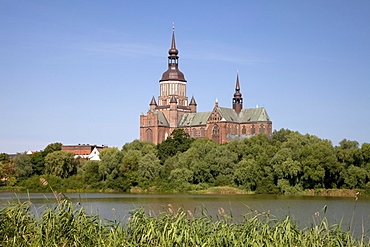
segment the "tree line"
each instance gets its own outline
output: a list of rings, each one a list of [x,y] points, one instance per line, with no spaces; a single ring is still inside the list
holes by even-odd
[[[25,154],[17,154],[12,161],[4,154],[0,154],[0,173],[2,180],[1,185],[20,186],[35,191],[44,189],[39,182],[40,177],[45,177],[54,188],[59,190],[76,189],[128,191],[184,192],[189,191],[202,190],[216,186],[230,186],[247,191],[253,191],[257,193],[273,193],[296,194],[309,189],[361,189],[370,190],[370,143],[363,143],[360,147],[358,142],[344,139],[335,147],[330,141],[308,134],[304,135],[287,129],[275,130],[270,139],[266,134],[261,134],[239,141],[235,140],[224,144],[218,144],[209,139],[192,139],[182,129],[174,130],[170,137],[160,144],[156,145],[148,142],[134,141],[126,144],[120,149],[113,147],[100,150],[101,161],[95,161],[80,159],[74,159],[74,154],[61,151],[62,143],[51,143],[43,151],[29,155]]]

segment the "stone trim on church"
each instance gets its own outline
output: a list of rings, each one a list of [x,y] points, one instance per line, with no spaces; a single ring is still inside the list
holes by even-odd
[[[160,94],[157,105],[154,95],[149,105],[150,107],[147,115],[141,114],[140,119],[140,140],[152,142],[157,145],[162,142],[176,129],[182,129],[189,134],[191,138],[208,138],[218,143],[223,143],[235,140],[241,140],[262,133],[266,134],[270,136],[272,133],[272,122],[264,107],[259,108],[243,109],[243,99],[240,90],[239,76],[237,74],[234,97],[232,99],[232,108],[219,107],[217,101],[211,112],[196,112],[197,105],[194,96],[189,103],[186,94],[186,81],[184,75],[178,68],[178,51],[176,48],[174,32],[173,31],[171,47],[169,51],[168,62],[168,70],[164,72],[160,81]]]

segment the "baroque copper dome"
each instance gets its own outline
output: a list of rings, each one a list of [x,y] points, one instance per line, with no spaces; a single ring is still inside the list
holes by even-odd
[[[172,42],[171,47],[168,52],[169,53],[168,60],[168,70],[163,73],[160,82],[165,81],[178,81],[187,82],[185,79],[184,75],[178,68],[178,51],[176,48],[174,32],[173,31],[172,38]]]

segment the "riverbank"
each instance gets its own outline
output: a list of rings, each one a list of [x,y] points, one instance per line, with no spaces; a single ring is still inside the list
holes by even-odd
[[[312,196],[335,197],[355,197],[356,195],[362,197],[370,197],[368,191],[361,189],[312,189],[308,190],[302,191],[296,194],[290,194],[288,195],[307,196]],[[202,190],[193,190],[184,193],[195,194],[218,194],[222,195],[227,194],[255,194],[255,191],[248,191],[228,186],[217,186]],[[122,191],[110,189],[68,189],[59,192],[66,193],[122,193]],[[35,191],[26,189],[22,187],[14,187],[8,186],[6,187],[0,187],[0,192],[48,192],[51,190],[46,187],[42,187],[41,186],[42,190],[39,189]],[[128,193],[137,194],[164,194],[157,188],[151,188],[147,190],[142,189],[139,187],[132,187]],[[172,193],[166,192],[166,194],[178,194],[178,192]]]

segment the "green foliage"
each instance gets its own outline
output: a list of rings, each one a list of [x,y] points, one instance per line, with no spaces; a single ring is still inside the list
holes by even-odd
[[[9,155],[6,153],[0,153],[0,163],[5,163],[9,162]]]
[[[63,156],[68,154],[56,150],[61,147],[60,143],[49,144],[45,150],[49,153],[45,158],[45,170],[42,154],[31,154],[30,158],[35,174],[53,174],[67,179],[69,184],[79,188],[94,189],[111,189],[123,191],[129,191],[134,186],[139,191],[176,192],[180,191],[203,190],[213,186],[228,186],[258,193],[274,193],[295,194],[310,189],[365,189],[370,191],[370,143],[363,143],[360,148],[358,142],[345,139],[335,148],[330,141],[321,139],[316,136],[283,129],[274,132],[270,140],[266,134],[260,134],[240,141],[236,140],[220,145],[208,139],[190,139],[188,134],[181,129],[174,131],[168,139],[157,146],[151,143],[136,140],[123,146],[121,150],[117,148],[105,148],[100,153],[101,162],[82,160],[77,162],[73,160],[72,153],[68,158]],[[0,155],[4,163],[0,168],[3,177],[12,178],[11,184],[22,181],[15,176],[15,172],[6,155]],[[24,172],[25,168],[16,170]],[[63,188],[70,188],[67,184]]]
[[[48,144],[42,152],[42,155],[45,157],[50,153],[57,151],[61,151],[62,145],[64,144],[58,142],[54,143]]]
[[[190,145],[193,141],[187,133],[182,129],[175,129],[168,138],[157,146],[158,150],[158,155],[161,161],[163,162],[169,157],[171,157],[175,155],[179,152],[184,152],[189,149]]]
[[[59,151],[55,151],[50,153],[45,157],[45,173],[48,174],[58,176],[64,178],[65,178],[73,174],[76,170],[76,163],[74,160],[74,154],[70,152]]]
[[[13,163],[13,167],[15,171],[16,176],[19,177],[26,177],[30,176],[33,172],[31,160],[29,156],[30,155],[28,155],[24,153],[18,153],[14,158]]]
[[[160,173],[161,167],[159,159],[152,153],[148,153],[150,154],[146,154],[140,161],[138,165],[138,170],[139,176],[140,176],[149,180],[154,180],[158,178]]]
[[[121,163],[123,156],[123,152],[114,147],[110,148],[106,148],[102,150],[101,149],[100,155],[101,163],[99,169],[99,173],[103,176],[103,180],[112,180],[119,176],[120,172]]]
[[[35,174],[39,175],[43,174],[45,167],[45,158],[42,152],[37,152],[30,155],[29,155],[32,165],[33,170]]]

